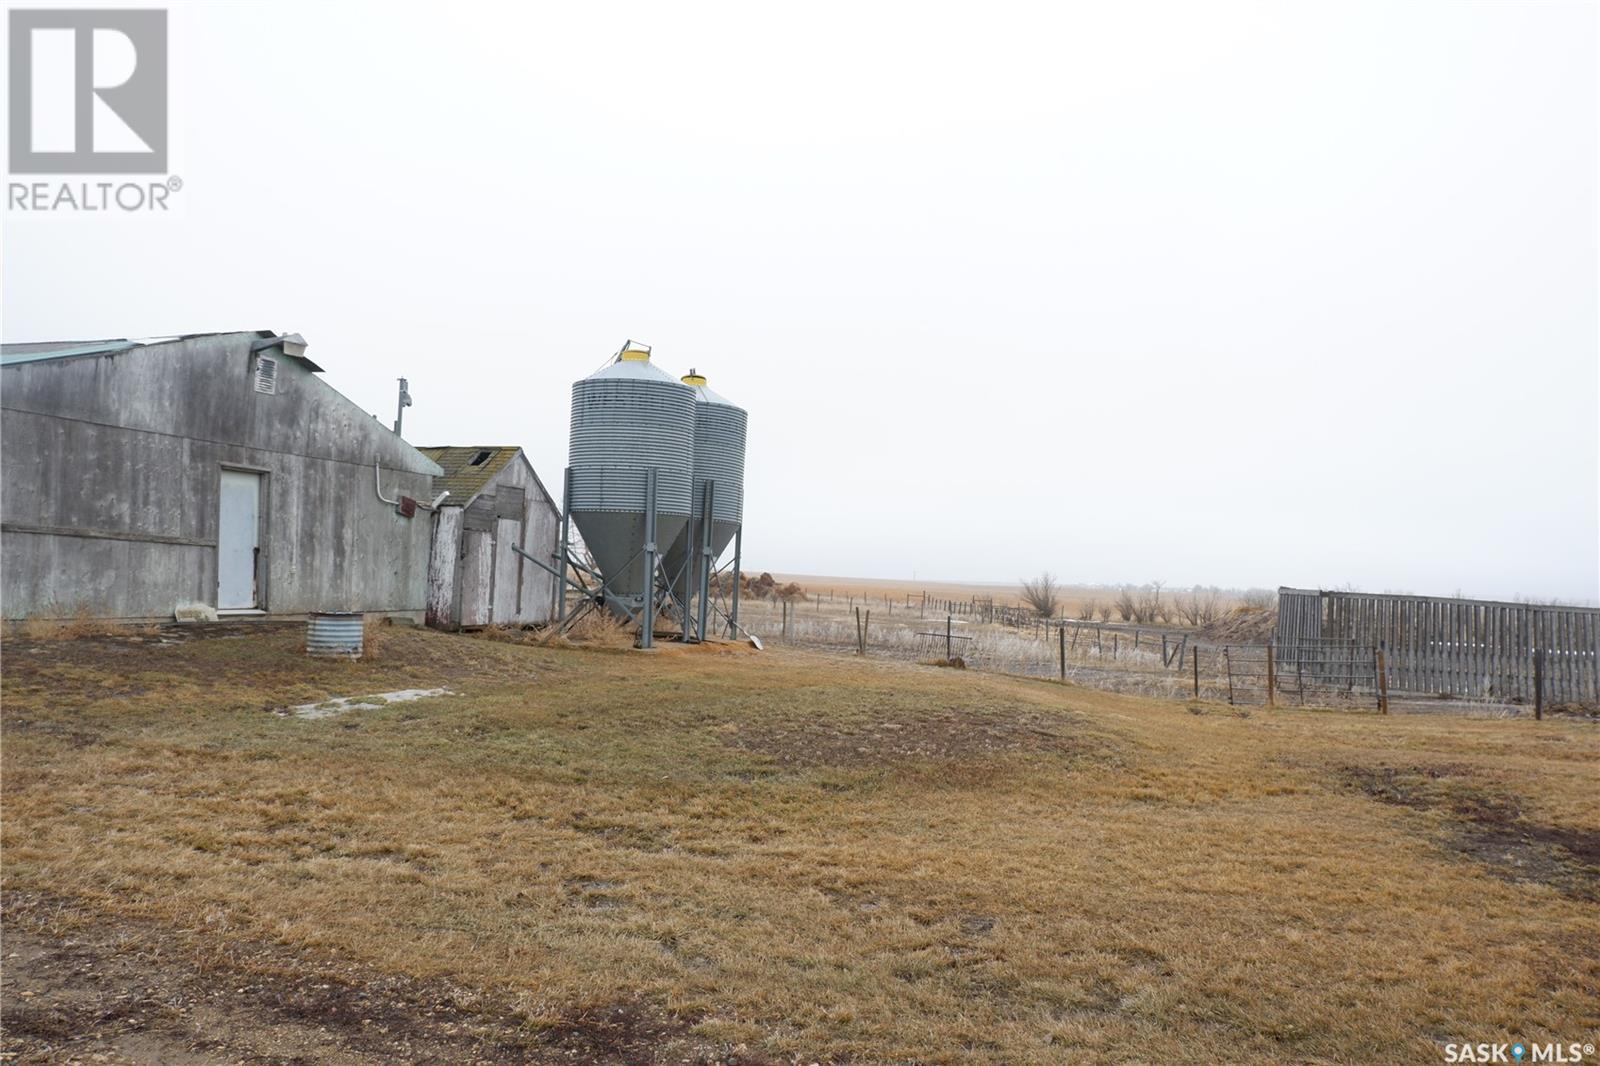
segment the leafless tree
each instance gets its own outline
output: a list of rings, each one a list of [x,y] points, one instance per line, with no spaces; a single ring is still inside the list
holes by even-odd
[[[1093,619],[1099,606],[1098,601],[1094,599],[1089,599],[1082,603],[1078,612],[1077,617],[1080,621],[1089,621]]]
[[[1039,617],[1048,618],[1055,616],[1059,603],[1059,586],[1053,575],[1046,571],[1034,579],[1022,579],[1021,584],[1021,597],[1025,605],[1029,606]]]
[[[1111,618],[1113,611],[1113,605],[1111,601],[1107,601],[1098,604],[1096,612],[1101,622],[1108,622]]]
[[[1247,590],[1241,598],[1242,605],[1255,609],[1266,610],[1276,605],[1277,597],[1271,590],[1255,588]]]
[[[1135,589],[1131,586],[1124,586],[1119,592],[1115,605],[1116,611],[1120,620],[1126,622],[1135,620],[1138,612],[1138,602],[1135,596]]]

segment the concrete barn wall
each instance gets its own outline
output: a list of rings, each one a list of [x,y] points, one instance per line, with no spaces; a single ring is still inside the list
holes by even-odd
[[[373,464],[380,464],[384,494],[429,500],[436,466],[295,360],[278,356],[277,393],[269,396],[253,390],[252,332],[184,340],[105,356],[85,356],[0,367],[0,545],[0,597],[6,618],[88,613],[117,618],[170,618],[177,602],[216,603],[220,476],[224,465],[264,472],[260,581],[262,607],[271,615],[340,610],[423,614],[432,521],[425,510],[407,520],[377,498]]]

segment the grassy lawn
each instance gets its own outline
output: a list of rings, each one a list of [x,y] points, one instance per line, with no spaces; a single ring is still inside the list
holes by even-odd
[[[1498,721],[1190,706],[976,673],[780,650],[622,652],[535,648],[428,632],[386,631],[375,662],[308,661],[294,629],[232,637],[9,642],[3,647],[3,847],[7,948],[5,1013],[12,1049],[47,1060],[78,1046],[167,1061],[336,1061],[678,1061],[1035,1062],[1046,1061],[1443,1062],[1440,1041],[1595,1040],[1600,1015],[1600,730],[1581,720]],[[333,698],[441,686],[452,694],[308,719],[276,711]],[[100,989],[108,982],[139,1007],[108,1016]]]

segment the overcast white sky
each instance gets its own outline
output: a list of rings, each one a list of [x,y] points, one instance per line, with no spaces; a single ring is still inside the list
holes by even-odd
[[[10,341],[263,328],[302,331],[333,386],[390,421],[397,375],[412,382],[406,437],[416,444],[520,443],[556,492],[566,457],[569,387],[630,337],[650,342],[669,371],[697,368],[749,413],[746,565],[787,572],[1004,581],[1048,567],[1070,581],[1337,587],[1600,600],[1596,14],[1594,3],[834,5],[272,3],[171,4],[173,170],[186,182],[182,218],[4,219],[3,337]]]

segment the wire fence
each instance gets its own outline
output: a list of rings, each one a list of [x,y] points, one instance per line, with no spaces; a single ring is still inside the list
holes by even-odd
[[[1270,643],[1209,644],[1195,640],[1195,633],[1063,619],[985,622],[985,605],[966,602],[967,611],[928,618],[920,602],[864,607],[859,600],[842,615],[805,602],[750,602],[741,620],[762,639],[797,646],[972,668],[991,672],[1056,679],[1112,691],[1230,703],[1236,705],[1327,707],[1378,712],[1435,710],[1510,715],[1531,711],[1541,717],[1547,704],[1538,685],[1527,703],[1423,697],[1403,693],[1393,700],[1385,647],[1329,638]]]

